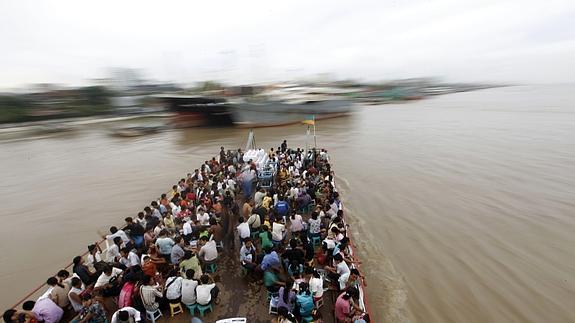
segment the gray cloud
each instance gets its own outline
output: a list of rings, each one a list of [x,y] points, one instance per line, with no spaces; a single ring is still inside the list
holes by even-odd
[[[239,82],[251,82],[307,76],[319,73],[330,73],[335,76],[373,80],[420,76],[440,76],[451,81],[541,82],[573,82],[575,66],[575,2],[518,0],[508,1],[463,1],[457,0],[423,1],[154,1],[1,1],[0,35],[2,40],[0,86],[13,86],[24,83],[43,82],[77,83],[102,75],[108,67],[142,68],[150,78],[187,82],[210,78]]]

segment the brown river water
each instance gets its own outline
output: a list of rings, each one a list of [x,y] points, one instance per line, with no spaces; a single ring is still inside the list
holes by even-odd
[[[575,86],[539,87],[521,86],[447,95],[410,103],[362,107],[351,117],[320,121],[317,125],[317,143],[329,150],[367,279],[369,302],[376,322],[575,322]],[[8,307],[85,249],[88,244],[98,239],[97,231],[122,222],[124,216],[132,216],[189,171],[216,153],[220,146],[235,148],[245,146],[246,129],[222,128],[204,128],[173,130],[138,138],[116,138],[108,135],[109,123],[85,125],[75,132],[34,138],[0,138],[0,233],[0,305]],[[277,147],[284,137],[293,146],[304,146],[305,125],[255,129],[257,145],[264,148]]]

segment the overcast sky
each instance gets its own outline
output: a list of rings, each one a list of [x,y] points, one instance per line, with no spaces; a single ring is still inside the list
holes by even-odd
[[[481,81],[538,83],[575,82],[575,0],[558,1],[546,0],[481,1],[477,0],[317,1],[216,1],[212,0],[162,1],[112,1],[62,0],[48,1],[0,0],[0,88],[40,82],[75,84],[106,75],[111,67],[140,68],[149,79],[187,83],[207,79],[216,79],[235,82],[255,82],[306,77],[326,73],[335,78],[378,80],[424,76],[438,76],[448,81]]]

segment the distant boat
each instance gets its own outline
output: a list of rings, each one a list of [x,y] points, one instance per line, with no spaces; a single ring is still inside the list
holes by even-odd
[[[166,128],[165,126],[155,125],[151,125],[149,126],[129,126],[112,129],[111,135],[119,137],[136,137],[141,136],[158,133]]]
[[[354,104],[344,96],[340,89],[292,86],[265,89],[255,94],[230,96],[226,98],[176,95],[162,95],[157,97],[163,99],[168,105],[168,109],[176,113],[174,123],[179,126],[232,125],[243,127],[261,127],[290,124],[299,122],[314,114],[316,120],[343,116],[349,114],[352,110]]]

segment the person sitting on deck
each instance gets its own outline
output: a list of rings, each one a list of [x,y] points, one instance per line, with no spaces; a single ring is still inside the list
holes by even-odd
[[[159,236],[156,241],[156,245],[161,256],[168,262],[170,261],[171,253],[172,249],[175,244],[175,242],[168,236],[168,232],[166,229],[162,229],[159,234]]]
[[[325,265],[325,269],[328,273],[328,277],[331,281],[336,282],[337,280],[337,285],[339,290],[345,289],[347,281],[350,275],[350,271],[349,267],[343,258],[341,254],[337,253],[333,258],[336,267],[326,266]]]
[[[136,249],[130,249],[126,247],[120,250],[121,258],[119,262],[127,268],[140,265],[140,259],[135,250]]]
[[[204,206],[200,206],[202,207],[199,207],[196,215],[196,220],[200,223],[198,224],[203,226],[209,224],[210,217],[209,213],[207,213]]]
[[[143,226],[138,223],[134,221],[132,217],[126,217],[125,219],[126,225],[125,229],[128,231],[129,235],[134,242],[135,247],[137,248],[141,248],[144,244],[144,235],[145,231]]]
[[[116,237],[120,237],[122,240],[123,244],[126,244],[130,242],[131,241],[127,234],[121,229],[116,228],[118,227],[113,226],[108,230],[112,233],[107,235],[102,236],[102,238],[112,240]]]
[[[88,246],[88,254],[86,258],[86,265],[89,266],[93,266],[97,263],[101,262],[102,261],[101,257],[101,253],[102,251],[98,243],[96,243]]]
[[[42,298],[44,299],[39,299],[35,302],[30,300],[23,303],[22,309],[31,313],[38,322],[42,321],[45,323],[56,323],[60,321],[65,311],[61,308],[49,298]]]
[[[210,240],[205,236],[201,236],[199,245],[201,246],[198,253],[198,256],[204,268],[206,265],[211,264],[216,262],[218,257],[218,253],[216,243],[214,240]]]
[[[299,283],[299,291],[296,297],[296,316],[305,320],[312,316],[312,312],[315,306],[313,300],[312,295],[309,289],[309,285],[305,282]]]
[[[256,260],[256,249],[252,242],[251,238],[247,237],[244,242],[240,250],[240,261],[243,267],[247,269],[249,274],[257,267]]]
[[[353,288],[351,287],[357,288],[362,285],[362,281],[363,281],[363,285],[365,285],[364,277],[362,276],[357,268],[352,268],[350,271],[350,275],[348,280],[346,283],[346,289]]]
[[[278,317],[273,319],[271,323],[297,323],[298,321],[296,317],[285,307],[278,307]]]
[[[321,235],[321,219],[319,218],[319,214],[317,211],[313,211],[309,220],[308,221],[308,233],[310,237],[311,238],[316,237],[320,237]]]
[[[172,232],[172,233],[176,231],[176,228],[175,219],[171,211],[167,211],[165,215],[163,215],[163,219],[162,220],[166,229],[170,232]]]
[[[210,218],[209,222],[210,226],[208,232],[210,234],[210,238],[216,242],[216,246],[223,242],[224,234],[223,227],[219,224],[215,218]]]
[[[304,230],[304,226],[302,217],[299,213],[293,212],[290,217],[290,230],[292,233],[292,235],[296,235],[300,232]]]
[[[290,264],[294,264],[294,262],[296,266],[303,265],[305,261],[305,256],[304,252],[300,249],[298,247],[298,243],[296,239],[292,238],[289,243],[291,249],[287,249],[282,255],[284,265],[286,269],[287,269]]]
[[[149,256],[144,256],[143,259],[142,270],[145,275],[153,276],[156,275],[157,270],[156,265]]]
[[[291,312],[293,311],[295,304],[296,297],[296,293],[293,289],[294,285],[294,281],[290,278],[288,278],[284,286],[280,287],[278,296],[278,300],[277,307],[285,307]]]
[[[264,224],[263,226],[262,224],[262,230],[259,234],[259,238],[261,242],[260,248],[263,250],[274,247],[273,246],[272,237],[272,234],[269,229],[269,226]]]
[[[284,282],[280,281],[277,273],[279,270],[272,268],[270,268],[264,272],[263,279],[264,286],[265,286],[269,293],[274,294],[274,295],[278,293],[279,289],[281,286],[285,286]]]
[[[186,250],[183,258],[184,260],[180,262],[179,267],[181,272],[186,274],[189,270],[193,270],[195,272],[194,279],[198,279],[202,276],[202,271],[199,260],[196,256],[192,251]]]
[[[144,307],[146,311],[155,312],[159,307],[159,303],[155,300],[162,297],[162,286],[155,286],[155,281],[153,277],[148,275],[144,275],[142,282],[143,286],[141,286],[139,292]]]
[[[67,292],[70,291],[68,287],[58,281],[58,279],[54,277],[47,278],[46,285],[51,286],[51,290],[48,296],[52,301],[62,308],[65,308],[69,303],[67,296]]]
[[[335,303],[335,314],[337,323],[343,323],[352,322],[351,319],[357,314],[362,312],[360,307],[355,304],[354,300],[357,300],[359,297],[359,291],[355,288],[352,287],[338,296]]]
[[[250,228],[247,222],[245,222],[243,217],[239,217],[238,220],[239,224],[237,227],[238,235],[240,240],[240,244],[245,240],[243,239],[250,237],[251,234],[250,229]]]
[[[115,237],[113,240],[113,244],[109,246],[107,250],[106,251],[106,261],[110,263],[114,263],[118,262],[121,257],[120,250],[122,242],[122,241],[121,237]]]
[[[73,310],[77,313],[78,313],[82,310],[83,306],[80,294],[82,293],[84,289],[82,287],[82,282],[79,278],[75,277],[73,277],[71,281],[71,288],[69,291],[67,296],[69,300]]]
[[[145,247],[150,247],[155,244],[154,243],[156,236],[154,232],[154,225],[150,223],[147,223],[145,230],[144,237]]]
[[[247,221],[248,227],[249,225],[250,231],[251,233],[258,232],[259,232],[260,228],[262,223],[260,214],[253,212],[250,216]]]
[[[281,244],[281,243],[285,237],[287,232],[286,233],[285,225],[282,221],[278,219],[278,221],[272,223],[272,237],[274,244]]]
[[[181,285],[181,300],[183,304],[188,305],[192,305],[196,303],[196,288],[200,282],[194,279],[195,271],[191,269],[185,270],[185,276],[186,278],[182,280]]]
[[[272,248],[268,248],[264,250],[265,254],[261,262],[260,267],[261,270],[264,271],[268,270],[270,268],[277,269],[275,270],[280,270],[281,266],[281,262],[279,257],[276,251]]]
[[[120,292],[120,282],[123,272],[121,269],[117,268],[107,265],[104,269],[102,273],[98,278],[94,286],[94,291],[98,291],[101,290],[103,297],[114,296],[118,296]]]
[[[182,235],[184,239],[188,244],[191,239],[192,239],[193,229],[193,222],[189,217],[188,220],[183,223],[182,228]]]
[[[109,323],[137,323],[142,321],[141,316],[139,311],[132,307],[123,307],[114,313],[111,318],[111,322]]]
[[[216,303],[218,302],[217,297],[219,293],[219,289],[215,283],[209,275],[205,274],[201,276],[200,281],[201,284],[196,287],[196,303],[202,305],[207,305],[213,302]]]
[[[170,303],[175,304],[180,303],[182,295],[181,292],[182,286],[182,282],[183,278],[178,276],[176,270],[172,270],[169,275],[165,282],[165,286],[166,296],[167,299]]]
[[[3,314],[3,319],[5,323],[20,323],[27,322],[34,323],[38,321],[34,314],[28,311],[19,311],[15,309],[7,309]]]
[[[89,294],[82,295],[82,300],[83,308],[78,315],[70,323],[103,323],[107,322],[107,315],[105,310],[103,306],[97,301]]]
[[[175,244],[172,248],[171,253],[171,263],[174,265],[178,265],[185,254],[184,248],[185,244],[185,243],[184,239],[180,236],[176,236],[174,239]]]

